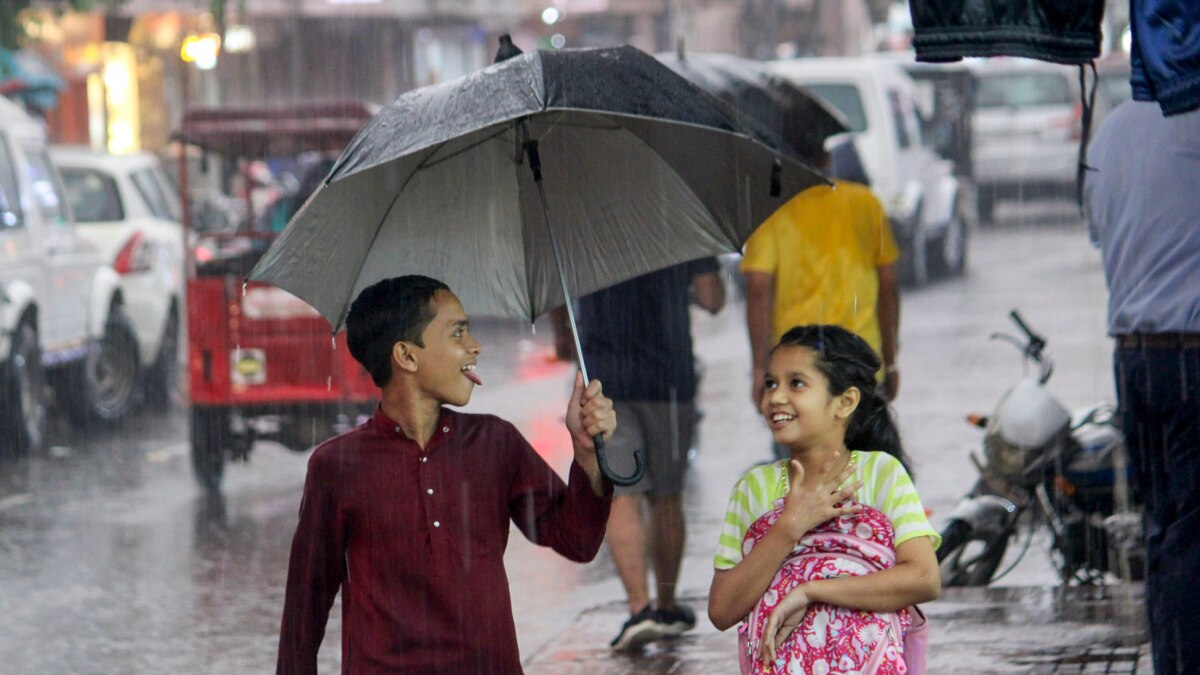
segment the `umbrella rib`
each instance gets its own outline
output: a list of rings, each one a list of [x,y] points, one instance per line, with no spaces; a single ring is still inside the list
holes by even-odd
[[[440,157],[433,161],[429,161],[429,158],[447,144],[448,140],[441,143],[415,168],[414,172],[426,168],[431,168],[471,150],[500,136],[508,130],[502,126],[493,133],[451,153],[443,157]]]
[[[424,162],[446,144],[445,140],[443,142],[431,147],[429,153],[409,174],[396,192],[383,217],[379,221],[370,243],[367,248],[368,254],[374,247],[380,233],[399,200],[405,189],[417,172],[424,166]],[[357,281],[350,288],[342,303],[343,308],[337,324],[334,328],[335,333],[344,324],[349,311],[352,297],[355,292]]]

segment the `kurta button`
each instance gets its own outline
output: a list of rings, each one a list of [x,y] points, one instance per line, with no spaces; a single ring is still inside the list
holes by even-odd
[[[402,432],[401,431],[401,427],[396,425],[395,430],[398,433]]]
[[[443,426],[442,430],[444,433],[448,433],[450,430],[448,426],[444,427]]]
[[[440,528],[440,522],[438,521],[434,521],[433,524],[435,528]]]
[[[427,458],[426,456],[422,456],[420,461],[423,463],[427,462]]]
[[[435,491],[431,488],[430,488],[428,489],[427,490],[427,494],[432,495],[434,492]]]

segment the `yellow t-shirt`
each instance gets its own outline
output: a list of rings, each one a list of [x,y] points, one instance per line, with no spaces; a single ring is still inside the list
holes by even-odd
[[[840,325],[862,337],[879,353],[882,341],[877,314],[878,286],[878,268],[894,263],[899,258],[899,250],[882,206],[867,186],[837,180],[835,188],[822,185],[807,189],[791,199],[768,218],[752,235],[746,244],[741,268],[743,272],[762,272],[774,275],[773,344],[789,329],[797,325],[820,323]]]

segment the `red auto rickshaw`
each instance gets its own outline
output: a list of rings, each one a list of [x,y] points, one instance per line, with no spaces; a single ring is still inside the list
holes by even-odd
[[[182,142],[179,169],[184,221],[189,243],[187,287],[188,363],[191,415],[191,458],[196,478],[205,491],[219,492],[227,459],[245,460],[257,439],[269,438],[300,452],[355,424],[361,416],[371,414],[380,394],[364,369],[350,356],[343,336],[332,336],[329,322],[301,300],[275,287],[242,281],[283,225],[330,169],[333,160],[373,113],[362,103],[295,104],[285,107],[192,109],[185,112],[177,138]],[[239,183],[246,194],[245,208],[219,226],[193,208],[189,195],[197,177],[189,165],[197,150],[208,173],[215,164],[220,193]],[[262,185],[264,164],[298,163],[307,156],[307,174],[318,180],[292,180],[289,187],[276,187],[273,201],[265,208],[249,197],[249,186]]]

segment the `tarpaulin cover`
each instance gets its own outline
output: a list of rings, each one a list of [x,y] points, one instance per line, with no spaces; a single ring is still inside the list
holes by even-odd
[[[1200,3],[1195,0],[1130,0],[1130,17],[1133,36],[1130,59],[1132,92],[1134,100],[1157,101],[1165,115],[1180,114],[1200,107]]]
[[[1104,10],[1105,0],[910,0],[910,8],[914,29],[913,43],[918,61],[938,62],[955,61],[968,56],[988,57],[1005,55],[1025,57],[1066,64],[1086,64],[1099,55],[1101,40],[1100,24]]]

